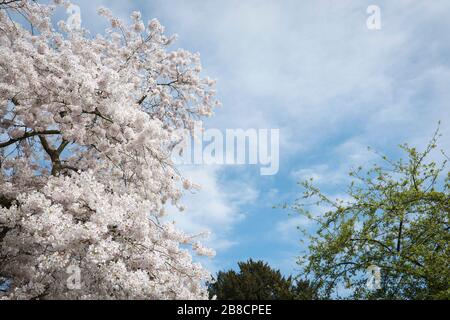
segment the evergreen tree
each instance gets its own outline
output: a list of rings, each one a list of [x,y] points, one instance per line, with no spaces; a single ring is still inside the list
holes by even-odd
[[[246,262],[238,262],[239,272],[232,270],[219,272],[216,281],[209,284],[210,297],[216,296],[220,300],[282,300],[305,299],[313,299],[315,295],[313,290],[307,281],[300,280],[296,281],[289,277],[283,277],[279,270],[272,269],[268,264],[261,261],[254,261],[251,259]]]

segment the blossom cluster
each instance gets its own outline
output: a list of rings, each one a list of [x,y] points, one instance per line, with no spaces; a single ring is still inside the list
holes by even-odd
[[[214,81],[202,76],[199,55],[182,50],[170,51],[169,47],[175,38],[166,36],[160,23],[154,19],[144,24],[140,12],[133,12],[128,24],[112,15],[108,9],[102,8],[98,13],[109,21],[110,26],[103,35],[91,36],[87,30],[69,28],[65,22],[53,23],[54,12],[61,6],[70,7],[69,1],[59,0],[50,6],[27,0],[18,0],[0,8],[0,168],[0,275],[14,280],[7,298],[121,298],[182,299],[205,298],[207,293],[201,284],[210,276],[200,265],[193,262],[188,247],[199,254],[214,255],[211,251],[170,224],[158,221],[167,204],[181,208],[182,187],[189,189],[193,184],[180,175],[171,160],[172,151],[180,144],[185,131],[192,131],[196,120],[212,114],[213,108],[219,104],[215,98]],[[68,290],[66,267],[77,265],[82,272],[82,289]]]

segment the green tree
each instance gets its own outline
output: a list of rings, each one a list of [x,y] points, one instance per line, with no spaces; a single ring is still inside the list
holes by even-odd
[[[251,259],[246,262],[238,262],[239,272],[232,270],[219,272],[216,281],[209,284],[209,292],[211,297],[216,296],[220,300],[282,300],[305,299],[313,299],[315,296],[314,291],[307,281],[300,280],[296,281],[290,277],[286,278],[282,276],[279,270],[272,269],[268,264],[261,261],[254,261]]]
[[[349,173],[353,180],[348,189],[349,200],[333,200],[312,184],[312,179],[303,183],[305,190],[303,196],[290,207],[316,221],[317,231],[309,237],[309,252],[300,258],[299,264],[303,266],[305,274],[318,286],[320,296],[326,298],[335,296],[337,288],[347,287],[351,293],[350,298],[365,299],[450,299],[450,240],[449,225],[450,203],[450,174],[446,168],[448,158],[442,150],[443,159],[437,163],[432,160],[436,155],[438,131],[425,150],[421,152],[405,144],[400,146],[407,155],[409,160],[392,161],[383,155],[383,165],[376,165],[367,171],[360,168]],[[367,286],[368,280],[372,281],[367,269],[371,264],[380,268],[379,288]],[[313,210],[319,206],[328,208],[324,214],[319,214]]]

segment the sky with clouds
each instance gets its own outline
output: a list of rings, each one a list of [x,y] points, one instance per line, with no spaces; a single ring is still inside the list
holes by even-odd
[[[280,170],[276,176],[260,176],[258,166],[184,166],[181,170],[189,178],[202,186],[201,190],[185,196],[186,212],[176,215],[177,223],[189,232],[200,232],[208,229],[213,233],[208,241],[217,251],[216,259],[203,261],[213,272],[234,267],[238,261],[249,258],[264,259],[287,274],[298,272],[294,261],[301,250],[301,234],[296,231],[296,225],[308,226],[307,220],[281,209],[273,209],[274,205],[294,201],[301,192],[297,180],[313,177],[326,192],[333,195],[343,194],[348,179],[346,172],[353,167],[372,163],[378,157],[366,146],[395,157],[399,156],[397,145],[405,142],[424,147],[441,120],[441,147],[450,150],[450,18],[450,2],[446,0],[423,1],[299,0],[270,1],[244,0],[129,0],[73,0],[81,9],[82,26],[98,33],[107,26],[96,14],[97,7],[104,6],[111,8],[114,14],[125,19],[135,10],[141,11],[145,20],[156,18],[165,26],[168,34],[178,33],[179,38],[174,47],[200,52],[205,74],[217,80],[218,95],[223,105],[203,126],[207,128],[280,129]],[[366,25],[368,6],[374,4],[381,8],[381,30],[369,30]]]

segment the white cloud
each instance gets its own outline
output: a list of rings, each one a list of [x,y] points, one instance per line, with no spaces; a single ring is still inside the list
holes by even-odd
[[[338,170],[335,168],[330,168],[330,166],[326,164],[319,164],[321,165],[316,165],[306,168],[295,170],[291,173],[294,179],[301,182],[306,180],[313,179],[313,183],[316,185],[332,184],[334,185],[349,181],[348,180],[348,177],[343,170]]]
[[[225,104],[207,124],[219,128],[281,128],[281,161],[302,163],[291,173],[296,179],[313,175],[322,185],[346,184],[349,169],[373,161],[374,154],[366,151],[368,145],[383,153],[406,141],[422,147],[432,135],[438,120],[443,120],[441,144],[444,149],[450,149],[449,102],[450,67],[448,61],[450,50],[450,21],[447,16],[450,9],[450,1],[437,0],[432,3],[406,0],[377,2],[381,9],[382,30],[372,31],[366,29],[366,8],[369,3],[362,1],[298,1],[294,0],[278,1],[238,0],[216,1],[119,1],[81,0],[74,3],[80,3],[84,26],[101,26],[100,19],[94,18],[94,11],[101,4],[112,7],[114,13],[127,17],[132,10],[141,9],[146,20],[157,16],[169,31],[181,34],[176,46],[201,52],[206,74],[218,78],[218,91]],[[231,235],[234,227],[244,216],[240,208],[256,200],[259,194],[257,187],[234,181],[219,179],[220,171],[215,167],[187,169],[193,181],[203,185],[202,191],[185,199],[188,209],[186,213],[177,214],[178,223],[188,231],[197,232],[209,229],[213,232],[211,242],[224,249],[236,244]],[[296,225],[306,223],[301,218],[296,217],[278,224],[276,235],[290,235]],[[269,194],[275,197],[287,194],[291,190],[277,185]],[[310,155],[315,156],[307,167],[302,159]]]
[[[425,115],[413,97],[427,82],[436,88],[447,82],[449,68],[438,59],[438,55],[449,51],[443,33],[431,33],[432,29],[444,30],[448,25],[442,12],[448,11],[450,3],[442,1],[433,2],[433,7],[412,1],[380,2],[383,30],[371,31],[366,28],[366,3],[358,1],[264,1],[237,1],[217,2],[190,1],[177,3],[175,11],[172,3],[158,3],[167,20],[191,44],[203,49],[207,70],[219,77],[219,90],[227,102],[211,123],[231,127],[282,127],[283,154],[291,155],[316,145],[343,130],[359,130],[363,142],[400,140],[406,136],[423,136],[438,120],[449,118],[449,109],[441,102],[428,106]],[[414,131],[409,127],[414,123]]]
[[[126,18],[132,10],[142,9],[146,19],[159,17],[170,32],[178,32],[180,36],[177,46],[201,51],[206,73],[218,78],[218,91],[226,104],[209,123],[221,127],[274,127],[282,129],[283,152],[288,155],[311,148],[342,130],[358,129],[363,141],[389,141],[396,138],[425,136],[439,119],[444,120],[450,117],[450,111],[446,104],[450,95],[445,85],[449,80],[449,68],[446,58],[450,49],[450,37],[439,30],[448,30],[450,24],[444,13],[450,9],[449,1],[433,1],[433,5],[408,1],[378,1],[381,8],[382,30],[372,32],[366,28],[366,3],[358,1],[244,1],[132,1],[83,1],[78,1],[91,24],[102,19],[93,19],[95,8],[102,4],[112,6],[114,12]],[[417,97],[424,88],[435,92],[419,106]],[[416,126],[411,130],[412,122]]]
[[[178,227],[186,232],[193,234],[209,231],[212,233],[206,243],[218,251],[227,249],[239,243],[229,238],[234,225],[245,218],[245,213],[241,211],[241,206],[254,201],[258,198],[258,191],[251,186],[243,182],[234,182],[229,185],[226,184],[223,186],[219,184],[220,170],[217,166],[207,166],[201,167],[191,166],[181,168],[182,175],[194,183],[200,185],[201,189],[193,193],[186,193],[182,201],[187,207],[186,211],[182,213],[178,213],[173,207],[171,211],[170,219],[174,219]]]
[[[360,138],[356,137],[347,140],[328,151],[329,155],[323,160],[323,163],[311,165],[305,168],[301,168],[295,169],[291,172],[291,176],[297,181],[304,181],[313,178],[313,184],[320,187],[334,188],[337,187],[343,188],[350,183],[352,179],[349,175],[349,172],[361,166],[368,169],[371,163],[373,163],[380,159],[379,155],[373,150],[369,150],[367,146],[360,142]]]
[[[298,243],[300,238],[300,232],[298,228],[304,228],[312,226],[314,224],[312,220],[309,219],[305,216],[297,215],[299,216],[292,217],[288,219],[278,222],[276,226],[276,236],[286,242],[293,242]]]

